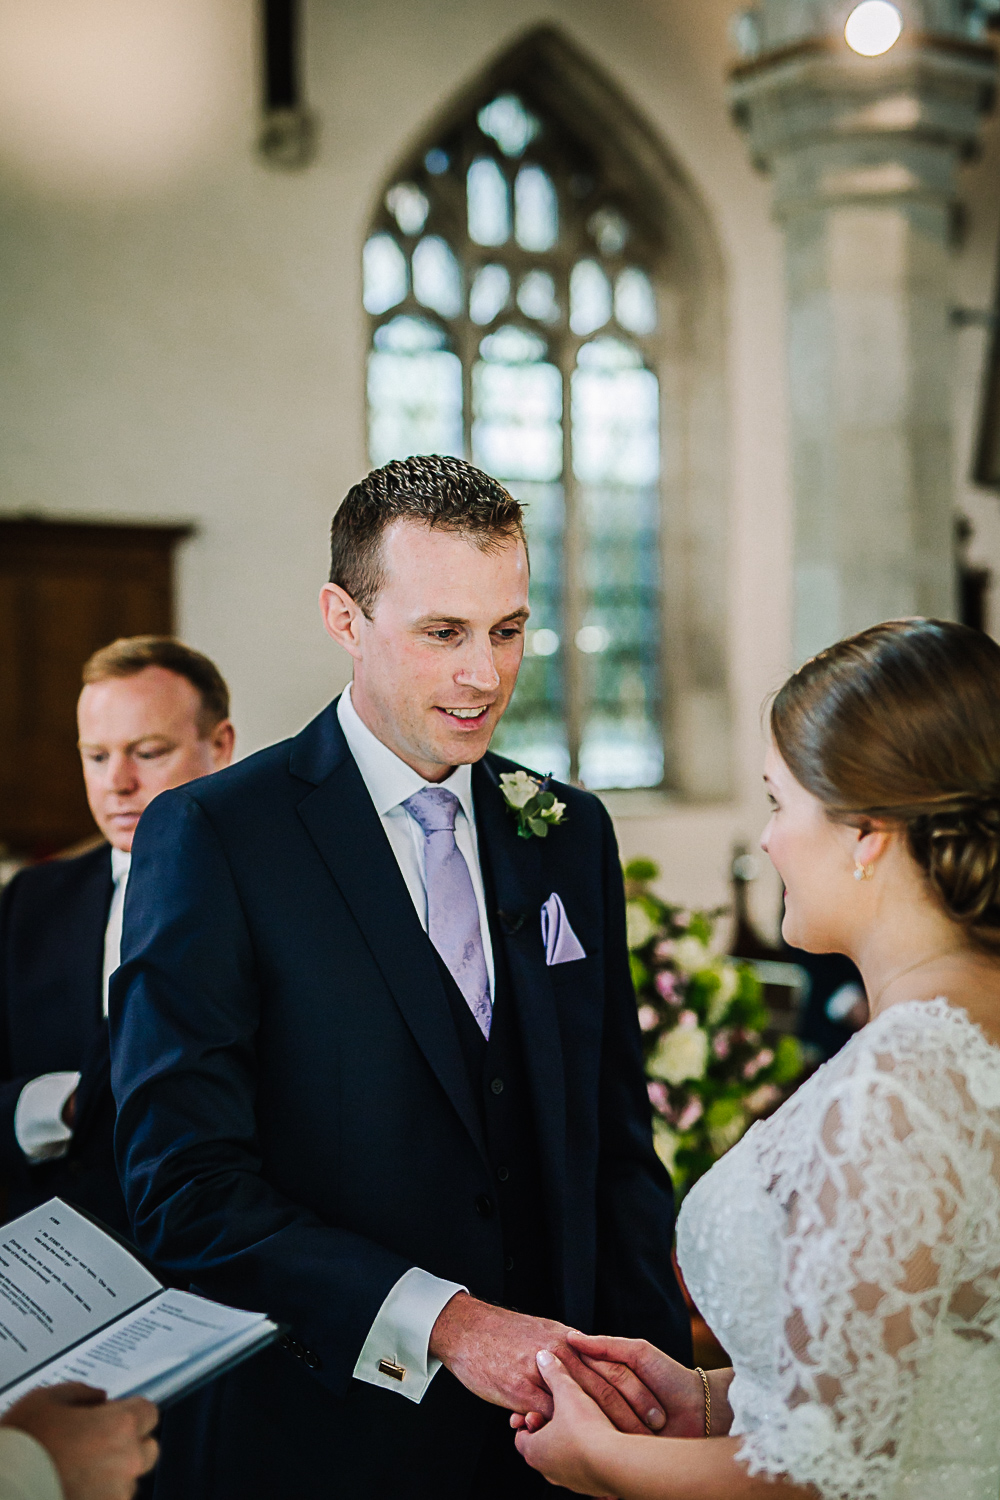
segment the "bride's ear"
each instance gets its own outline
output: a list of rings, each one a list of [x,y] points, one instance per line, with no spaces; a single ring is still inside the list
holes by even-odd
[[[891,840],[891,832],[887,828],[869,824],[855,830],[856,838],[852,852],[855,867],[873,873],[880,859],[886,851]]]

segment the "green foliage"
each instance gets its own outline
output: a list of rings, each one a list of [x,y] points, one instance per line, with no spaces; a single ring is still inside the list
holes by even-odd
[[[651,860],[635,858],[625,866],[630,967],[639,1007],[657,1152],[670,1171],[681,1195],[760,1117],[780,1105],[804,1069],[802,1048],[794,1037],[773,1034],[761,984],[751,966],[714,951],[713,938],[720,912],[689,911],[663,903],[649,888],[659,871]]]
[[[633,987],[638,995],[650,982],[650,975],[648,970],[641,960],[635,954],[630,952],[629,961]]]
[[[711,943],[714,931],[714,922],[709,914],[696,911],[690,914],[688,926],[688,933],[696,938],[707,946]]]
[[[772,1069],[774,1081],[780,1085],[791,1083],[801,1075],[804,1067],[804,1059],[803,1050],[798,1039],[790,1035],[784,1035],[778,1039],[775,1050],[775,1059]]]

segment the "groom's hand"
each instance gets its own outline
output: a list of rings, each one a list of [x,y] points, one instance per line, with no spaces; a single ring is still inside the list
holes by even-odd
[[[465,1293],[456,1294],[445,1306],[432,1329],[429,1349],[473,1395],[517,1413],[538,1413],[547,1418],[553,1413],[552,1396],[540,1378],[535,1356],[544,1348],[555,1354],[584,1391],[593,1398],[619,1430],[637,1435],[661,1430],[667,1420],[659,1404],[639,1378],[630,1370],[614,1384],[581,1358],[568,1341],[569,1327],[556,1321],[518,1313],[485,1303]]]

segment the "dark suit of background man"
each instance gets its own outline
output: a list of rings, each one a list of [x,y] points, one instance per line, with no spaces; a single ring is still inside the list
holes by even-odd
[[[8,1188],[7,1215],[12,1218],[56,1195],[80,1206],[123,1233],[130,1233],[113,1153],[114,1102],[110,1085],[106,1013],[108,978],[117,965],[123,906],[133,835],[141,813],[155,795],[230,763],[234,740],[225,682],[210,660],[173,639],[140,637],[117,641],[94,655],[84,669],[78,716],[83,771],[91,813],[108,842],[77,858],[49,862],[21,871],[0,900],[0,1173]]]
[[[625,1400],[564,1341],[567,1325],[639,1334],[688,1359],[689,1323],[669,1262],[674,1218],[670,1181],[654,1153],[626,949],[622,882],[610,818],[593,795],[559,786],[567,817],[544,838],[521,839],[498,782],[511,763],[484,753],[515,684],[523,647],[529,577],[518,504],[493,480],[457,460],[416,458],[378,470],[351,491],[334,520],[332,580],[321,598],[328,632],[354,657],[354,685],[298,735],[211,779],[158,798],[139,828],[111,1006],[113,1082],[119,1109],[116,1146],[136,1239],[171,1275],[232,1303],[266,1311],[289,1326],[288,1338],[166,1416],[156,1494],[210,1500],[510,1496],[551,1493],[515,1454],[508,1411],[552,1410],[534,1356],[549,1346],[629,1431],[663,1425],[652,1396],[636,1383]],[[540,910],[552,912],[547,949]]]

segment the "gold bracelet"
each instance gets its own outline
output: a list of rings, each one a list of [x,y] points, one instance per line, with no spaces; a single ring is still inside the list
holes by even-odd
[[[711,1436],[711,1397],[709,1381],[705,1371],[700,1367],[696,1367],[695,1371],[701,1380],[704,1392],[705,1424],[704,1436],[707,1438]]]

